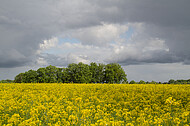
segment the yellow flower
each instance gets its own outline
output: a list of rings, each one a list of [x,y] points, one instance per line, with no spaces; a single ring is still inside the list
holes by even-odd
[[[70,115],[68,120],[69,120],[71,124],[77,124],[78,118],[74,115]]]

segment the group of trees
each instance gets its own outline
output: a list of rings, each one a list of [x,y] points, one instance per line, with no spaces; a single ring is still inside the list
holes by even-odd
[[[171,79],[167,82],[170,84],[190,84],[190,79],[186,80],[177,80]]]
[[[123,83],[127,84],[128,83],[125,72],[124,71],[120,65],[116,63],[111,63],[106,65],[104,64],[91,63],[88,65],[89,64],[84,64],[80,62],[81,63],[76,64],[76,63],[69,64],[68,67],[64,68],[58,68],[54,66],[48,66],[44,68],[40,68],[37,70],[30,70],[24,73],[21,73],[16,76],[14,80],[6,79],[8,80],[1,80],[0,83],[51,83]],[[130,81],[129,84],[190,84],[190,79],[186,80],[177,80],[171,79],[167,82],[158,82],[154,81],[148,82],[141,80],[138,83],[133,80]]]
[[[15,81],[8,79],[4,80],[1,80],[0,83],[13,83]]]
[[[129,84],[190,84],[190,79],[186,80],[177,80],[171,79],[167,82],[158,82],[154,81],[148,82],[150,81],[144,82],[146,81],[141,80],[138,82],[136,82],[133,80],[130,81]]]
[[[152,82],[146,81],[146,82],[142,80],[138,81],[140,82],[134,82],[136,81],[132,80],[128,83],[131,84],[162,84],[162,82],[150,81]]]
[[[90,63],[90,65],[86,64],[84,64],[80,62],[81,63],[76,64],[76,63],[69,64],[67,68],[58,68],[54,66],[48,66],[45,68],[40,68],[37,70],[30,70],[24,73],[21,73],[16,76],[14,82],[17,83],[126,83],[127,81],[126,75],[124,71],[120,65],[116,63],[106,64],[108,65],[94,63]]]

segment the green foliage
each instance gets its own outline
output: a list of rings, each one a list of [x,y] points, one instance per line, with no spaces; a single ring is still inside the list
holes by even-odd
[[[170,79],[168,83],[170,84],[174,84],[175,82],[175,80],[171,79]]]
[[[84,64],[80,62],[80,63],[77,64],[73,63],[68,65],[68,68],[66,68],[66,73],[67,77],[68,81],[67,79],[68,82],[79,83],[89,83],[91,82],[92,74],[88,65],[86,64]]]
[[[28,70],[30,71],[25,72],[24,77],[24,83],[36,83],[37,81],[37,72],[33,70]]]
[[[0,83],[13,83],[13,80],[7,79],[5,80],[1,80]]]
[[[14,80],[15,83],[24,83],[25,77],[24,78],[25,74],[26,73],[21,73],[17,75]]]
[[[126,83],[127,81],[126,75],[124,71],[120,65],[116,63],[107,64],[107,65],[102,64],[92,63],[89,65],[88,65],[81,62],[77,64],[75,63],[69,64],[67,68],[58,68],[54,66],[48,66],[45,68],[40,68],[36,71],[34,70],[30,70],[24,73],[21,73],[16,76],[14,82],[19,83]]]
[[[56,83],[57,82],[57,78],[58,68],[54,67],[56,66],[51,66],[51,65],[47,67],[46,67],[45,71],[46,69],[46,76],[48,76],[46,82],[49,83]]]
[[[92,76],[91,83],[99,82],[98,83],[100,82],[98,75],[99,77],[99,69],[97,63],[92,63],[94,62],[90,63],[90,64],[89,68]]]
[[[131,80],[129,84],[136,84],[136,83],[133,79],[132,82]]]
[[[146,84],[146,82],[142,80],[140,80],[139,84]]]
[[[110,63],[112,64],[107,64],[105,67],[105,82],[108,83],[122,83],[122,82],[127,80],[126,75],[124,71],[119,64],[115,63]]]
[[[48,76],[46,74],[46,68],[39,68],[37,71],[37,76],[38,74],[37,79],[39,83],[46,83],[48,78]]]
[[[65,81],[65,68],[57,68],[57,82],[60,83],[64,83]]]
[[[186,80],[178,80],[170,79],[168,83],[171,84],[190,84],[190,79]]]

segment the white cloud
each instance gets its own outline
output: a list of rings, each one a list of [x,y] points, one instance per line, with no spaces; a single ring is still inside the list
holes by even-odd
[[[118,62],[124,64],[122,65],[134,64],[149,63],[164,62],[164,59],[166,63],[169,62],[178,61],[172,57],[172,55],[169,51],[169,49],[166,44],[165,40],[152,36],[148,33],[146,31],[146,25],[142,23],[131,23],[127,25],[133,29],[133,31],[129,38],[121,38],[119,39],[123,41],[120,43],[115,43],[111,44],[113,50],[110,56],[105,59],[105,61],[110,62]]]
[[[158,38],[150,38],[150,39],[149,43],[148,41],[146,47],[143,48],[143,52],[151,51],[162,50],[169,51],[169,49],[166,45],[165,41]]]
[[[97,57],[97,60],[103,60],[110,58],[110,55],[115,54],[114,56],[121,57],[120,59],[137,59],[141,64],[142,58],[150,59],[154,54],[158,55],[158,53],[154,53],[160,51],[171,53],[181,59],[181,63],[190,59],[189,52],[189,22],[190,17],[187,12],[189,11],[188,1],[184,0],[182,2],[175,0],[169,2],[167,1],[160,1],[154,2],[150,0],[143,0],[140,2],[128,0],[111,0],[107,1],[97,0],[92,1],[82,0],[77,0],[73,1],[67,0],[61,1],[45,0],[35,0],[27,2],[23,0],[16,2],[12,0],[9,1],[2,1],[0,5],[1,10],[0,15],[0,34],[2,54],[7,54],[0,57],[3,59],[9,57],[10,53],[9,49],[13,48],[26,57],[22,62],[32,62],[34,57],[41,53],[35,50],[42,50],[50,51],[46,49],[56,48],[56,40],[50,39],[51,36],[55,36],[55,38],[61,34],[68,35],[69,37],[78,39],[81,43],[80,48],[87,48],[82,45],[91,45],[94,47],[88,47],[97,50],[94,46],[100,46],[100,53],[106,50],[109,52],[104,53],[104,59],[102,56]],[[11,59],[10,67],[20,66],[14,58],[10,57],[7,63],[0,61],[0,67],[4,67]],[[119,36],[129,31],[129,27],[133,27],[134,31],[128,40]],[[81,50],[77,46],[74,51]],[[179,62],[179,60],[172,60],[175,62]],[[73,43],[69,46],[75,46]],[[110,49],[104,49],[103,46]],[[84,53],[83,49],[80,53]],[[163,53],[160,55],[165,57]],[[46,39],[45,42],[41,40]],[[71,47],[67,49],[68,51]]]
[[[52,37],[52,38],[48,40],[44,40],[43,43],[42,42],[39,46],[41,47],[39,48],[43,50],[47,49],[52,48],[57,46],[58,42],[58,38],[56,37]]]
[[[48,40],[45,40],[43,44],[40,44],[41,49],[41,53],[47,53],[55,55],[56,57],[62,57],[63,61],[61,62],[64,64],[75,62],[84,62],[82,63],[99,62],[105,63],[116,62],[121,63],[124,65],[132,64],[151,63],[162,62],[166,61],[167,62],[172,62],[172,55],[170,55],[169,49],[166,44],[164,39],[159,38],[150,36],[149,34],[145,32],[146,26],[142,23],[130,23],[124,25],[103,23],[102,26],[97,26],[80,29],[74,32],[67,32],[66,34],[80,41],[76,43],[73,43],[68,40],[67,42],[58,42],[58,38],[55,37]],[[48,62],[53,63],[51,60],[48,56]],[[88,38],[92,43],[87,42]],[[54,59],[60,62],[59,58]],[[122,35],[128,36],[126,37]],[[51,47],[51,51],[49,50]],[[45,56],[44,59],[45,61]]]
[[[91,61],[87,59],[89,59],[87,55],[76,55],[71,53],[67,55],[67,61],[69,64],[72,63],[77,63],[81,62],[86,64],[90,64]]]
[[[124,33],[128,30],[128,25],[124,24],[126,25],[115,24],[107,23],[104,22],[100,25],[85,28],[81,28],[77,30],[73,31],[70,32],[72,32],[71,35],[74,39],[75,38],[79,39],[82,43],[83,44],[92,45],[101,46],[105,46],[109,43],[114,42],[120,42],[120,35]]]
[[[42,57],[38,57],[37,61],[36,59],[36,64],[41,66],[48,65],[47,61],[43,58]]]

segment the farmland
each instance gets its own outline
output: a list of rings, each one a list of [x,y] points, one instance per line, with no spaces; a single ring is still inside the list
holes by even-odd
[[[39,84],[31,83],[30,84],[24,83],[17,84],[13,83],[14,84],[0,84],[0,125],[4,126],[31,126],[29,125],[46,126],[72,125],[75,126],[81,125],[104,126],[134,126],[145,126],[149,125],[154,126],[161,125],[166,126],[170,125],[189,126],[190,122],[190,85],[179,85],[147,84],[60,84],[54,84],[43,83]]]

